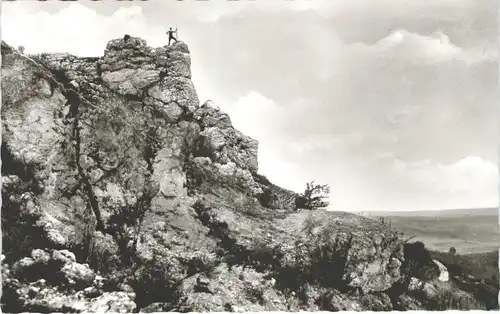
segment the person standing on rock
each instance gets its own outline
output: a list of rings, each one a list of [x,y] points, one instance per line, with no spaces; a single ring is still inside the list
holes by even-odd
[[[165,33],[168,34],[169,38],[168,39],[168,43],[169,47],[172,39],[173,40],[176,42],[178,41],[174,36],[173,34],[176,33],[177,35],[177,27],[175,31],[174,32],[170,26],[170,30]]]

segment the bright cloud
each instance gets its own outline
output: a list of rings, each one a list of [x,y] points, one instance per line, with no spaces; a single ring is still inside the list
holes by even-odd
[[[272,127],[272,123],[278,109],[273,100],[269,99],[254,91],[250,91],[247,95],[239,98],[235,104],[227,109],[235,126],[243,132],[261,141],[266,140],[266,135]]]
[[[49,52],[66,52],[82,56],[93,56],[102,55],[106,45],[110,39],[122,37],[126,33],[134,34],[148,38],[148,44],[160,46],[165,44],[164,29],[149,24],[140,6],[118,8],[111,16],[102,15],[91,9],[79,3],[74,3],[53,14],[42,11],[32,12],[24,10],[22,6],[16,6],[12,4],[2,5],[2,40],[14,46],[24,45],[26,53]]]
[[[287,109],[286,107],[281,107],[272,100],[254,91],[250,91],[247,95],[240,97],[236,103],[227,109],[233,124],[237,129],[259,141],[259,172],[265,175],[276,184],[288,189],[299,191],[303,190],[305,186],[305,182],[301,178],[298,164],[288,161],[284,157],[280,149],[283,144],[280,139],[271,135],[276,134],[276,122],[284,113]]]
[[[393,58],[400,61],[403,60],[406,64],[413,63],[429,63],[444,62],[452,60],[464,61],[468,64],[473,64],[485,61],[496,61],[497,56],[496,49],[491,49],[495,47],[486,47],[469,51],[465,50],[453,43],[447,35],[440,29],[429,36],[425,36],[402,29],[397,29],[392,32],[372,45],[363,43],[358,43],[351,46],[358,53],[372,54],[374,58]]]
[[[393,168],[398,176],[403,180],[410,180],[414,185],[424,191],[424,195],[434,196],[438,195],[447,200],[441,205],[446,208],[461,208],[474,207],[478,199],[482,199],[485,203],[492,204],[498,204],[498,194],[494,192],[497,191],[499,182],[498,169],[497,165],[478,156],[468,156],[452,164],[445,165],[427,160],[411,163],[405,163],[395,158]]]

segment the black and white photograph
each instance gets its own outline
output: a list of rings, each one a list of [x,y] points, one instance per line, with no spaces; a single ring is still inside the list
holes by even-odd
[[[499,2],[495,0],[106,0],[56,1],[16,0],[1,2],[1,282],[1,312],[10,313],[286,312],[499,310],[499,121],[500,117],[499,52]]]

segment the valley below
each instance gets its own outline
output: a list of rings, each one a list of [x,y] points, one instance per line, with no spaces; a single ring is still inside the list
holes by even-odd
[[[468,254],[489,252],[497,250],[499,246],[499,235],[498,212],[498,208],[488,208],[486,209],[465,209],[434,211],[388,212],[375,212],[365,215],[374,218],[383,218],[387,221],[396,229],[402,232],[408,237],[416,237],[412,239],[418,241],[422,241],[429,249],[444,252],[448,252],[451,247],[455,248],[458,254]]]

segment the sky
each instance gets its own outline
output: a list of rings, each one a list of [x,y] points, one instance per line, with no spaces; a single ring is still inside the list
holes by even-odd
[[[1,24],[2,39],[12,46],[24,46],[27,53],[50,52],[67,52],[82,56],[98,56],[103,54],[107,41],[127,34],[143,38],[154,48],[167,43],[165,32],[169,26],[178,27],[179,39],[187,43],[191,52],[193,80],[201,101],[210,99],[229,114],[236,128],[259,140],[259,171],[279,186],[301,192],[310,180],[331,186],[330,208],[338,210],[419,210],[498,207],[498,201],[498,67],[498,9],[496,0],[435,0],[431,1],[399,0],[253,0],[216,0],[200,1],[153,0],[149,1],[88,1],[68,2],[2,1]]]

